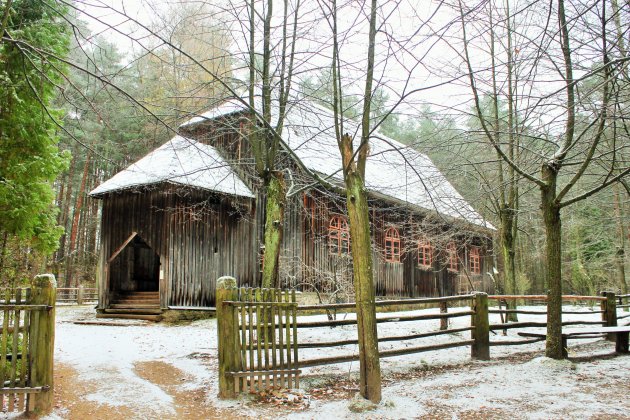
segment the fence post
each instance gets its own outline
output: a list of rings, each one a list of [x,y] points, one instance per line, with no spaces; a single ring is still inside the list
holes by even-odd
[[[236,300],[238,296],[238,292],[236,278],[225,276],[218,279],[216,285],[216,308],[218,341],[219,363],[219,398],[236,398],[235,385],[235,378],[229,373],[239,370],[238,358],[241,350],[237,348],[238,344],[238,324],[236,326],[235,307],[224,304],[225,301]]]
[[[615,293],[610,291],[604,291],[600,294],[606,299],[602,302],[601,307],[604,312],[602,314],[602,320],[605,324],[606,327],[610,327],[617,326],[616,299]],[[616,335],[611,333],[607,335],[607,340],[614,342]]]
[[[47,414],[52,411],[54,403],[53,381],[54,361],[55,317],[56,283],[54,275],[49,274],[35,276],[32,292],[32,305],[45,305],[50,309],[33,311],[31,315],[29,356],[30,362],[30,387],[43,387],[43,391],[39,393],[29,394],[28,412],[32,412],[39,416]]]
[[[84,300],[84,287],[83,285],[79,285],[77,292],[77,305],[82,305]]]
[[[471,357],[475,359],[484,360],[490,360],[489,331],[488,306],[488,295],[485,293],[476,293],[474,296],[473,309],[475,312],[471,318],[472,334],[471,334],[474,341],[471,348]]]
[[[444,301],[440,302],[440,313],[443,314],[447,314],[448,312],[448,308],[447,301]],[[448,328],[448,318],[441,318],[440,321],[440,330],[447,330]]]

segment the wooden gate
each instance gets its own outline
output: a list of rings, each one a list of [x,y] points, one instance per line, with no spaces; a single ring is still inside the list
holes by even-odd
[[[36,279],[36,284],[40,280],[46,287],[9,289],[0,289],[0,323],[1,327],[0,346],[0,409],[4,412],[24,411],[44,414],[52,408],[52,374],[54,330],[54,283],[48,283],[48,276],[44,279]]]
[[[251,392],[268,390],[274,388],[299,388],[298,350],[297,343],[297,305],[295,291],[284,291],[277,289],[221,288],[224,283],[218,281],[217,290],[217,312],[219,335],[220,396],[232,397],[241,392],[247,391]]]

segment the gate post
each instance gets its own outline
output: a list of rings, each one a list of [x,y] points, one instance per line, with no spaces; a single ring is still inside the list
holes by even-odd
[[[238,358],[240,354],[240,349],[238,349],[238,328],[235,307],[223,303],[226,301],[232,301],[238,299],[238,292],[236,278],[225,276],[218,279],[216,285],[216,314],[217,318],[219,373],[219,398],[236,398],[235,383],[235,379],[230,373],[239,370]]]
[[[46,305],[47,309],[33,311],[31,315],[29,356],[30,362],[30,387],[43,387],[40,393],[29,394],[27,412],[32,412],[39,416],[47,414],[52,411],[54,403],[53,381],[54,361],[55,317],[56,281],[53,274],[43,274],[35,277],[32,292],[32,305]]]
[[[490,360],[489,331],[488,304],[488,295],[485,293],[476,293],[474,296],[474,300],[473,309],[475,313],[471,316],[472,330],[472,337],[474,341],[471,348],[471,357],[475,359],[484,360]]]

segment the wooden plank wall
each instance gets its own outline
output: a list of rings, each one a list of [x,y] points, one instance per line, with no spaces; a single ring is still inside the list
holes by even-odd
[[[184,195],[173,186],[139,193],[129,192],[110,194],[104,199],[102,226],[102,262],[106,260],[134,231],[159,255],[163,277],[160,286],[162,306],[214,306],[215,280],[224,275],[231,275],[238,279],[240,285],[254,287],[260,285],[260,245],[262,241],[262,212],[256,211],[253,201],[233,203],[228,198],[199,191],[187,191]],[[292,287],[309,292],[317,281],[320,292],[334,291],[334,280],[350,284],[352,276],[351,262],[347,255],[336,256],[330,254],[328,244],[328,221],[333,214],[342,212],[339,204],[320,196],[295,196],[287,205],[281,261],[282,287]],[[432,271],[417,265],[417,250],[408,243],[399,263],[385,261],[382,249],[382,231],[387,222],[382,215],[373,220],[376,235],[373,253],[376,293],[381,296],[426,296],[449,295],[474,289],[492,292],[492,284],[483,276],[463,273],[469,257],[464,246],[459,252],[459,260],[465,263],[456,274],[444,268],[444,257],[436,253]],[[132,270],[133,253],[131,249],[122,252],[110,267],[110,277],[113,284],[122,284]],[[492,260],[487,251],[488,243],[482,243],[482,273],[490,272]],[[106,305],[109,286],[101,282],[101,305]],[[411,234],[401,227],[402,247]],[[264,197],[259,196],[258,206],[264,205]],[[103,270],[100,278],[106,278]]]
[[[481,274],[490,271],[492,267],[491,240],[480,237],[462,237],[455,240],[458,244],[458,258],[461,262],[459,272],[453,272],[447,269],[444,253],[437,249],[431,270],[417,264],[416,233],[412,232],[413,217],[408,214],[395,220],[389,219],[389,213],[386,208],[371,212],[372,230],[374,235],[373,258],[376,294],[380,296],[409,296],[414,297],[447,296],[470,290],[492,291],[492,284],[484,274],[476,275],[468,272],[468,260],[467,243],[473,243],[481,248]],[[308,291],[313,290],[314,279],[320,282],[318,286],[319,292],[328,292],[332,289],[326,280],[335,277],[351,282],[352,274],[351,260],[346,256],[335,256],[330,254],[328,246],[328,223],[333,214],[344,214],[343,200],[332,200],[330,195],[312,191],[300,197],[295,197],[288,204],[286,212],[285,229],[281,259],[281,277],[285,282],[281,287],[295,287],[299,290]],[[393,223],[400,229],[402,251],[401,262],[387,262],[384,257],[384,230]]]
[[[255,211],[251,200],[231,198],[201,191],[191,191],[170,186],[142,192],[127,192],[110,194],[103,199],[101,261],[105,261],[134,231],[160,256],[163,278],[160,285],[162,306],[213,306],[214,300],[215,280],[221,276],[228,275],[236,277],[242,285],[257,285],[257,262],[252,238],[255,238],[256,224],[252,216]],[[110,277],[121,275],[115,270],[127,268],[125,263],[113,263],[111,269]],[[101,302],[105,302],[111,286],[102,280]],[[101,278],[105,279],[105,268],[101,266]],[[124,262],[122,252],[119,258]]]

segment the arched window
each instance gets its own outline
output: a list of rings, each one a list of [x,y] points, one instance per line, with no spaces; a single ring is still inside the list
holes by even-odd
[[[458,263],[457,250],[456,246],[454,242],[449,242],[451,243],[448,243],[446,248],[447,258],[447,266],[448,270],[454,271],[458,271]]]
[[[386,230],[385,235],[385,257],[387,262],[400,262],[401,245],[400,244],[400,236],[398,231],[395,227],[391,227]]]
[[[422,238],[418,243],[418,265],[426,267],[431,267],[433,263],[433,249],[430,242],[427,238]]]
[[[469,259],[470,271],[475,274],[481,274],[480,253],[480,249],[477,247],[471,247],[470,250]]]
[[[350,234],[347,220],[344,216],[338,215],[333,215],[330,220],[328,237],[329,241],[329,253],[339,255],[345,253],[345,254],[349,253],[350,245]]]

